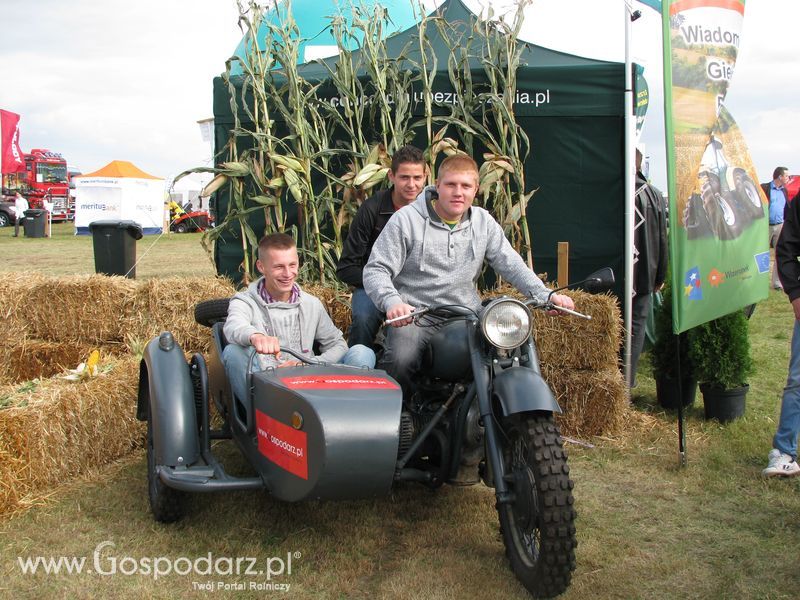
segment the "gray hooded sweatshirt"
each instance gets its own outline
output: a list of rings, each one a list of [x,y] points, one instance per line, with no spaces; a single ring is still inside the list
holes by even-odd
[[[263,277],[248,286],[247,290],[236,294],[231,298],[223,331],[227,341],[246,347],[250,347],[250,336],[255,333],[278,337],[282,346],[287,347],[310,358],[314,356],[312,348],[315,341],[319,343],[321,352],[316,358],[321,362],[336,363],[344,356],[348,348],[341,331],[336,327],[319,299],[300,290],[299,303],[275,302],[267,304],[258,293],[258,285]],[[277,324],[286,320],[280,316],[290,312],[296,312],[299,322],[300,348],[295,347],[287,337],[286,328]]]
[[[435,186],[427,186],[413,203],[398,210],[390,219],[375,243],[363,272],[364,289],[377,308],[385,312],[397,303],[404,302],[417,308],[439,304],[461,304],[477,310],[481,304],[476,285],[486,259],[496,273],[509,282],[522,293],[541,301],[545,300],[549,291],[539,278],[532,272],[507,240],[501,227],[488,211],[479,207],[471,207],[460,223],[451,230],[432,209],[430,201],[436,197]]]

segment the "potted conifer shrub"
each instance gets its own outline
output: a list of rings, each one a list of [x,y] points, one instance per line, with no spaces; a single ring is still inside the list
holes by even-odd
[[[724,424],[744,415],[746,395],[749,388],[747,381],[754,368],[750,352],[748,321],[742,310],[737,311],[693,328],[689,333],[689,355],[703,395],[706,419],[716,418]]]
[[[657,398],[660,405],[667,409],[677,409],[680,402],[685,407],[693,403],[696,395],[697,383],[690,361],[687,334],[682,333],[676,336],[673,332],[672,305],[672,295],[669,282],[662,289],[662,302],[654,305],[654,323],[655,339],[650,354],[653,373],[656,384]]]

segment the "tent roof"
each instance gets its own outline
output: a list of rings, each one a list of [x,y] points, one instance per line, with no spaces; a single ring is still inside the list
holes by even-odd
[[[158,180],[163,178],[151,175],[141,170],[132,163],[128,161],[115,160],[98,170],[90,173],[85,173],[80,177],[105,177],[151,179]]]
[[[553,50],[522,41],[517,41],[522,47],[521,62],[517,83],[517,92],[527,95],[515,103],[515,115],[520,116],[623,116],[624,64],[581,57]],[[437,59],[438,66],[433,93],[453,91],[448,78],[447,66],[450,51],[437,26],[432,22],[428,22],[425,37]],[[338,56],[298,65],[298,72],[307,81],[324,83],[316,92],[319,98],[324,99],[335,96],[337,92],[330,82],[330,71],[339,60]],[[420,23],[387,38],[386,43],[388,56],[404,56],[411,68],[420,59],[418,42]],[[478,17],[460,0],[445,0],[433,14],[438,16],[457,32],[465,35]],[[214,115],[218,123],[233,123],[229,85],[219,76],[214,82]],[[477,84],[484,82],[483,66],[476,57],[470,59],[473,81]],[[230,78],[235,87],[240,88],[245,84],[242,75]],[[359,65],[361,50],[352,51],[352,62]],[[245,122],[250,120],[246,110],[239,105],[240,116]],[[421,102],[415,101],[412,110],[415,114],[423,108]],[[275,78],[279,82],[283,75],[276,71]],[[366,77],[361,67],[359,76]]]

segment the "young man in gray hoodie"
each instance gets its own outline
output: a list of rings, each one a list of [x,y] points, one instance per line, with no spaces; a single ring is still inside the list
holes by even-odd
[[[336,328],[319,299],[302,291],[296,282],[299,266],[299,259],[294,239],[285,233],[266,235],[259,243],[256,267],[263,277],[250,284],[246,291],[238,293],[231,299],[223,331],[228,342],[223,352],[223,360],[228,378],[237,397],[243,399],[247,397],[246,382],[247,368],[253,353],[259,353],[258,360],[253,360],[252,370],[260,370],[270,367],[296,366],[301,363],[290,356],[284,360],[279,351],[282,346],[320,362],[335,363],[371,368],[375,365],[375,353],[361,344],[348,349],[341,331]],[[312,349],[316,341],[322,354],[315,356]]]
[[[478,190],[478,167],[473,159],[465,155],[454,155],[445,159],[440,166],[436,185],[427,187],[412,204],[400,209],[392,216],[375,243],[363,273],[364,288],[372,301],[390,319],[410,314],[415,308],[443,304],[460,304],[479,311],[481,303],[476,285],[485,261],[502,277],[524,294],[541,301],[547,298],[549,290],[529,268],[507,240],[501,227],[487,210],[471,206]],[[387,334],[382,367],[400,383],[406,395],[412,391],[411,378],[418,369],[423,350],[434,330],[416,326],[410,318],[394,322]],[[574,310],[574,304],[569,296],[554,294],[551,299],[556,305]]]

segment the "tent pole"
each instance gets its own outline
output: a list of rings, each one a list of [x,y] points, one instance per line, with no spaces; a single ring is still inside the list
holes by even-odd
[[[624,308],[624,370],[628,393],[630,398],[630,383],[632,382],[631,363],[633,276],[633,246],[634,212],[635,140],[635,129],[633,87],[631,51],[631,35],[633,15],[627,1],[623,2],[625,25],[625,82],[624,105],[624,129],[625,133],[624,154],[625,184],[625,243]]]

